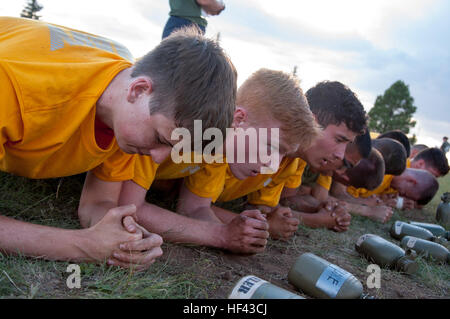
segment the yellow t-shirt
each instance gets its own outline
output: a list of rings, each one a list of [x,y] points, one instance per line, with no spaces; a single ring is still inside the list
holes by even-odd
[[[266,183],[264,186],[248,195],[248,202],[255,205],[264,205],[272,207],[278,205],[282,192],[284,187],[291,188],[296,188],[301,185],[303,173],[307,164],[305,161],[300,158],[284,158],[285,163],[282,167],[280,164],[280,168],[271,179],[270,183]]]
[[[332,181],[332,176],[329,176],[320,174],[317,179],[315,183],[323,187],[327,190],[329,191],[331,187]]]
[[[155,163],[150,156],[137,156],[135,164],[135,172],[132,180],[145,189],[149,189],[154,180],[165,180],[182,178],[190,176],[200,170],[204,171],[205,176],[215,176],[220,171],[226,172],[226,164],[216,163],[212,164],[208,164],[204,162],[200,163],[174,163],[170,156],[160,164]],[[206,184],[210,182],[207,181]]]
[[[390,185],[394,176],[395,175],[392,175],[386,174],[383,179],[382,183],[375,189],[371,191],[368,190],[364,188],[356,188],[352,186],[347,187],[347,192],[352,195],[352,196],[357,198],[360,197],[368,197],[372,195],[376,195],[396,193],[398,192],[393,188]],[[406,167],[410,169],[411,163],[410,159],[406,159]]]
[[[231,172],[227,163],[212,163],[210,164],[206,163],[202,165],[201,169],[196,170],[193,174],[189,174],[184,180],[184,184],[190,191],[198,196],[205,198],[211,198],[214,203],[224,189],[225,182],[229,176],[233,176]]]
[[[300,158],[294,158],[290,160],[290,164],[285,172],[286,179],[284,182],[284,187],[291,188],[298,188],[302,183],[302,177],[307,164],[307,162]]]
[[[227,164],[205,164],[204,167],[197,172],[185,178],[185,185],[190,191],[198,196],[206,198],[211,198],[213,202],[217,201],[222,202],[230,201],[247,195],[266,186],[275,180],[278,180],[280,174],[290,162],[288,159],[283,159],[277,172],[273,174],[262,174],[242,180],[237,179],[232,173],[231,170]]]
[[[141,155],[137,155],[136,158],[134,168],[134,174],[132,179],[135,183],[144,188],[148,190],[153,182],[155,178],[156,172],[160,164],[158,164],[152,160],[151,156]]]
[[[0,106],[0,170],[32,178],[49,178],[73,175],[93,169],[111,158],[111,162],[95,170],[98,177],[108,180],[125,179],[132,176],[133,156],[122,153],[114,139],[106,149],[99,148],[95,140],[94,130],[96,102],[113,78],[121,71],[131,66],[129,52],[123,47],[109,40],[82,32],[34,20],[17,18],[1,17],[0,22]]]
[[[347,187],[347,192],[354,197],[358,198],[359,197],[368,197],[372,195],[378,195],[392,193],[396,193],[397,191],[391,187],[390,186],[391,182],[394,177],[394,175],[392,175],[386,174],[383,179],[382,183],[375,189],[371,191],[364,188],[356,188],[352,186]]]

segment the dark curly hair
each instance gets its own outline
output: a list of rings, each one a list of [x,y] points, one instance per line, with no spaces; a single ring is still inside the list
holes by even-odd
[[[408,137],[402,131],[398,130],[391,130],[377,136],[377,139],[382,138],[390,138],[398,141],[404,146],[406,153],[407,157],[409,157],[411,152],[411,146]]]
[[[367,115],[362,104],[357,97],[355,93],[351,91],[348,87],[341,83],[336,81],[324,81],[317,84],[306,92],[306,96],[312,112],[316,117],[319,124],[324,128],[331,124],[338,125],[345,123],[348,128],[359,135],[364,133],[367,123]]]
[[[384,159],[385,163],[385,174],[398,175],[402,174],[406,168],[406,153],[405,149],[401,143],[396,140],[390,138],[372,139],[372,146],[378,150],[382,155]]]
[[[369,130],[367,128],[364,133],[355,137],[354,143],[357,147],[360,154],[363,158],[368,158],[371,152],[372,148],[372,144]]]
[[[423,159],[426,165],[434,168],[439,171],[441,176],[445,176],[449,170],[449,166],[448,161],[445,155],[441,150],[436,147],[432,148],[429,148],[421,151],[413,158],[412,162],[419,161],[417,160]]]

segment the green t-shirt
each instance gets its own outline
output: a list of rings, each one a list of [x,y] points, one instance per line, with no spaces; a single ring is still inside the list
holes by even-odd
[[[314,185],[320,174],[319,173],[315,173],[311,171],[309,165],[307,165],[303,173],[302,178],[302,185],[306,186],[310,186],[310,187]]]
[[[200,15],[202,14],[201,7],[197,4],[196,0],[169,0],[170,7],[171,11],[170,10],[169,15],[184,18],[189,20],[199,25],[207,27],[207,20]]]
[[[444,153],[444,154],[448,152],[450,149],[450,143],[447,141],[443,142],[443,143],[441,147],[441,149]]]

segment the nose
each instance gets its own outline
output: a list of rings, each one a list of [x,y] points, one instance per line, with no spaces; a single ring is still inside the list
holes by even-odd
[[[159,164],[161,163],[170,155],[171,151],[172,148],[168,146],[163,146],[165,147],[160,147],[152,149],[148,152],[151,154],[148,154],[152,157],[153,161]]]
[[[346,144],[341,144],[339,145],[338,145],[333,154],[335,157],[341,160],[345,159],[344,158],[346,146]]]

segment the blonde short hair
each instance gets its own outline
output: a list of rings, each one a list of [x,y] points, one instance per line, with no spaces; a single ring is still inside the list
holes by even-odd
[[[315,119],[310,109],[306,98],[300,86],[300,82],[296,76],[280,71],[276,71],[262,68],[254,73],[239,87],[236,100],[237,106],[241,106],[250,111],[250,122],[255,121],[263,121],[267,119],[275,119],[281,123],[280,132],[283,132],[288,143],[299,144],[301,149],[308,148],[312,143],[320,134],[320,128]]]

